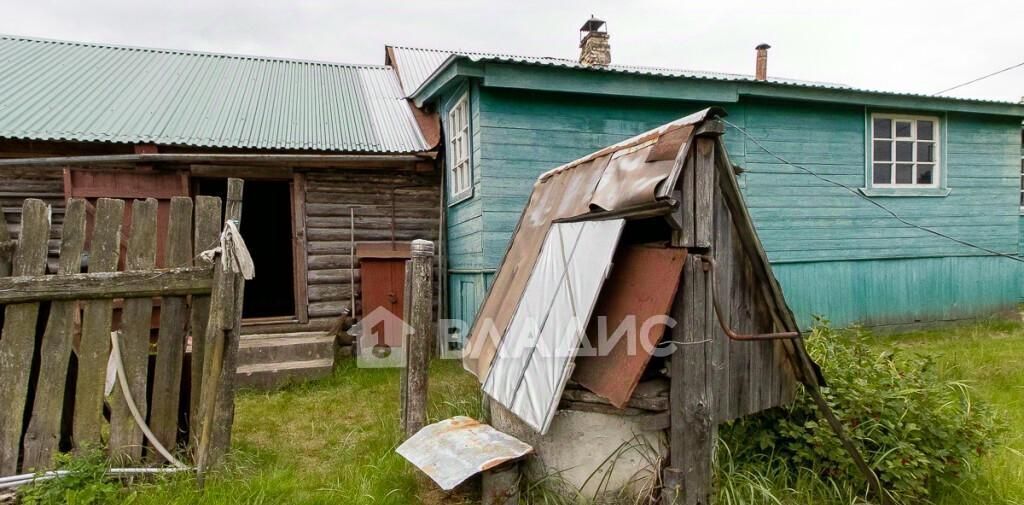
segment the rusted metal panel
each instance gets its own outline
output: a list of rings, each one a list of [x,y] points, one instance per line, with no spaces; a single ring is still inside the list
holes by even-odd
[[[664,335],[665,325],[654,321],[655,316],[668,316],[677,289],[686,254],[686,249],[648,246],[621,247],[615,257],[612,272],[599,299],[588,329],[589,350],[593,354],[577,357],[573,379],[591,391],[607,399],[611,404],[620,409],[626,406],[635,390],[656,346]],[[626,333],[617,341],[613,340],[618,329],[628,329],[632,334]],[[603,329],[600,318],[604,317],[606,324]]]
[[[396,449],[397,453],[405,458],[427,475],[444,490],[451,490],[473,475],[527,455],[533,451],[532,446],[468,417],[458,416],[425,427],[407,440]]]

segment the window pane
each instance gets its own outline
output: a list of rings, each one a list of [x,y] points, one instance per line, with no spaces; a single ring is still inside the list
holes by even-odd
[[[895,165],[895,184],[909,184],[913,183],[913,164],[898,164]]]
[[[895,133],[896,137],[902,137],[904,138],[911,137],[911,127],[912,123],[909,121],[895,121]]]
[[[914,142],[896,142],[895,157],[895,161],[913,161],[913,150]]]
[[[934,124],[932,121],[924,120],[917,120],[917,138],[920,140],[934,140]]]
[[[933,183],[933,176],[934,166],[929,164],[919,164],[917,167],[917,184],[929,185]]]
[[[892,155],[891,151],[892,145],[892,141],[880,140],[882,141],[877,140],[873,142],[874,147],[873,150],[873,161],[892,161]]]
[[[873,122],[873,134],[874,138],[892,138],[892,120],[883,118],[875,118]]]
[[[917,144],[917,161],[922,162],[934,162],[935,160],[934,154],[935,148],[935,144],[930,142],[921,142]]]
[[[873,183],[878,184],[891,184],[891,164],[879,164],[875,163],[873,167]]]

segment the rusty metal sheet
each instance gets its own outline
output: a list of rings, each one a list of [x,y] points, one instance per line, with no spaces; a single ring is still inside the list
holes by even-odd
[[[663,142],[659,140],[648,145],[641,144],[637,146],[642,148],[634,150],[624,150],[616,153],[605,170],[591,201],[591,210],[613,211],[652,202],[657,199],[659,185],[667,179],[675,164],[675,156],[668,159],[657,159],[655,151]],[[675,129],[673,133],[684,130],[687,137],[692,131],[692,126],[681,129]],[[682,148],[682,143],[674,143],[676,149]]]
[[[464,416],[458,416],[426,426],[407,440],[396,449],[398,453],[426,474],[444,490],[451,490],[473,475],[527,455],[534,450],[531,446],[490,426]]]
[[[554,220],[579,216],[590,212],[596,189],[614,155],[619,151],[630,150],[654,140],[653,147],[663,149],[652,156],[648,147],[648,159],[632,175],[640,174],[646,169],[657,172],[653,179],[656,198],[664,197],[664,183],[674,181],[680,168],[678,164],[662,159],[669,157],[664,151],[669,146],[677,145],[676,150],[686,148],[687,142],[677,143],[680,135],[676,130],[690,126],[694,128],[709,117],[722,113],[719,109],[706,109],[603,149],[584,157],[556,168],[540,176],[517,226],[507,251],[473,325],[463,358],[464,367],[482,381],[486,378],[498,345],[510,322],[536,262],[542,242]],[[608,192],[621,191],[609,179]],[[645,192],[651,188],[650,184],[640,186]],[[633,196],[623,200],[634,201]]]
[[[602,292],[588,327],[589,348],[577,358],[574,380],[591,391],[605,398],[617,408],[624,408],[636,388],[656,346],[664,334],[665,324],[654,324],[652,318],[669,314],[679,283],[686,254],[686,249],[649,246],[629,246],[621,248],[614,258],[614,266]],[[616,341],[616,328],[633,330],[633,335],[626,334]],[[601,316],[606,317],[606,331],[602,331]]]

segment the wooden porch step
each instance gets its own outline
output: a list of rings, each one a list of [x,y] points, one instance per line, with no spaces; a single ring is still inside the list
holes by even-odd
[[[330,375],[333,369],[333,357],[332,358],[318,359],[244,365],[238,367],[236,379],[239,386],[257,389],[272,389],[293,382],[301,382],[325,377]]]
[[[326,359],[333,359],[334,353],[334,337],[321,332],[302,332],[296,333],[265,335],[254,335],[242,336],[239,343],[238,362],[240,366]]]

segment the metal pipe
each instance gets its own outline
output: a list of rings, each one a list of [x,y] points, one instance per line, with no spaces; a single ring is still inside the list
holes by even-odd
[[[368,154],[364,155],[346,154],[273,154],[251,153],[219,154],[187,153],[145,153],[139,154],[69,156],[29,158],[0,159],[0,167],[91,165],[102,164],[173,163],[213,163],[228,164],[232,163],[265,164],[341,163],[364,162],[378,162],[409,163],[432,160],[430,153],[410,154]]]
[[[741,341],[754,341],[783,340],[800,338],[800,333],[795,331],[789,332],[766,333],[758,334],[743,334],[736,332],[730,328],[725,320],[718,300],[715,277],[716,261],[708,255],[700,255],[701,259],[706,265],[705,269],[710,272],[711,292],[711,296],[716,316],[720,326],[725,334],[732,340]]]

